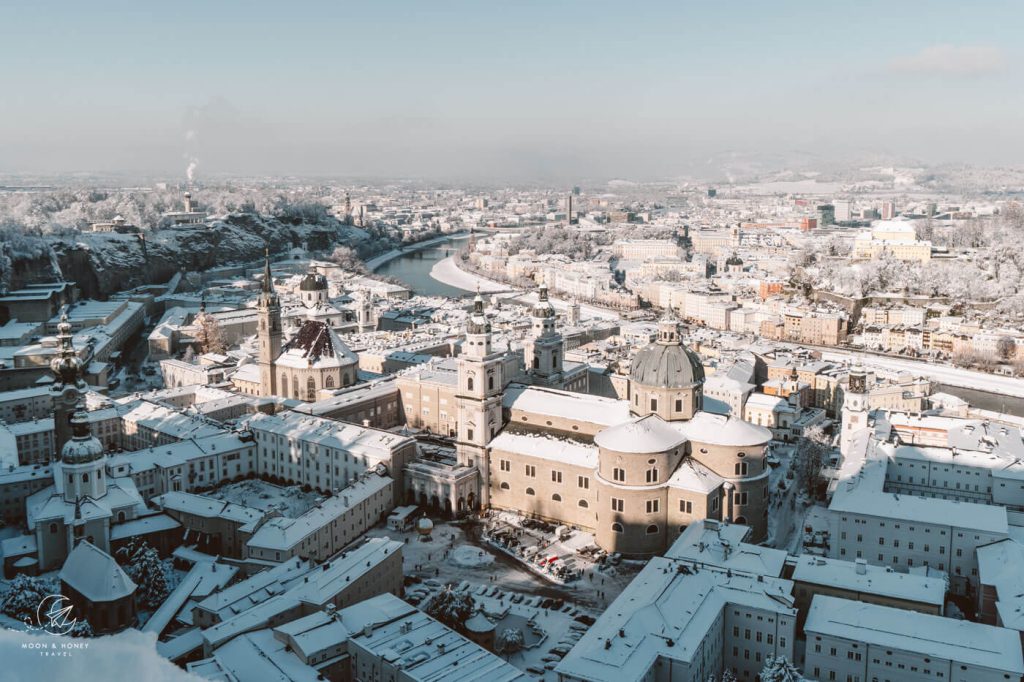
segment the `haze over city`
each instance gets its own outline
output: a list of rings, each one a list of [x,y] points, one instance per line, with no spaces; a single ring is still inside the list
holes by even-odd
[[[192,160],[205,175],[321,175],[563,181],[575,177],[671,177],[718,169],[722,157],[841,163],[1009,163],[1024,153],[1019,114],[1024,108],[1024,54],[1018,38],[1024,12],[1019,2],[866,2],[850,5],[793,0],[774,3],[403,2],[181,3],[160,6],[123,2],[6,3],[0,10],[1,101],[0,172],[119,172],[181,174]]]

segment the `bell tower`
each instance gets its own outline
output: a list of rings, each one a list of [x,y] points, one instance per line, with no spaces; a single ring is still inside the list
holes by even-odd
[[[543,386],[557,387],[561,384],[564,350],[564,342],[556,327],[556,312],[549,300],[547,286],[543,283],[539,290],[539,300],[531,312],[532,328],[532,338],[528,349],[529,355],[527,359],[529,373],[534,377],[534,383]]]
[[[264,274],[258,308],[259,326],[258,330],[260,379],[260,396],[273,396],[277,394],[277,383],[275,369],[275,363],[281,352],[282,344],[282,327],[280,302],[274,289],[268,247],[265,252],[265,261]]]
[[[458,410],[458,431],[456,439],[456,450],[459,463],[466,466],[475,466],[479,473],[480,494],[478,499],[483,506],[489,505],[489,467],[487,445],[502,427],[502,396],[503,392],[502,353],[493,351],[491,325],[485,313],[483,300],[478,291],[473,306],[473,311],[467,323],[466,339],[458,361],[458,387],[456,395]]]
[[[841,416],[842,430],[840,441],[840,453],[845,457],[849,451],[856,433],[868,427],[868,400],[867,373],[861,365],[852,367],[849,376],[848,388],[844,396]]]

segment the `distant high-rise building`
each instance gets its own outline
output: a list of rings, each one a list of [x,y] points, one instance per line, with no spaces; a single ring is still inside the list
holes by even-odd
[[[717,194],[717,190],[714,188],[708,188],[707,192],[707,196],[710,198],[715,198]]]
[[[883,201],[881,209],[881,220],[893,220],[896,216],[895,201]]]
[[[847,199],[838,199],[833,201],[835,220],[840,223],[852,220],[852,202]]]
[[[835,207],[831,204],[818,205],[817,210],[818,222],[822,227],[826,227],[835,223]]]

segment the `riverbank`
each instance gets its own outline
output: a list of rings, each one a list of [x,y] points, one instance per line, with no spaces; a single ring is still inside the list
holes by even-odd
[[[479,291],[488,293],[513,291],[511,287],[466,271],[459,268],[456,262],[457,256],[451,256],[436,263],[430,271],[430,277],[446,285],[469,291],[476,291],[479,286]]]
[[[457,256],[452,256],[436,263],[430,273],[431,277],[447,285],[468,290],[476,290],[478,284],[481,292],[507,292],[513,294],[513,298],[525,304],[537,303],[538,297],[537,293],[518,290],[510,286],[467,271],[458,267]],[[581,314],[586,317],[613,320],[618,320],[622,316],[616,311],[584,303],[580,305]],[[571,301],[549,295],[549,299],[556,308],[565,309],[570,305]]]
[[[365,265],[368,270],[372,272],[389,262],[404,255],[428,248],[445,242],[451,239],[456,239],[469,236],[464,232],[458,232],[440,236],[435,238],[413,244],[397,249],[392,250],[366,261]]]

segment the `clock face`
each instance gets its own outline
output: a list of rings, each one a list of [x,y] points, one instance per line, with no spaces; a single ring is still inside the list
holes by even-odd
[[[78,391],[73,387],[68,387],[64,389],[62,395],[63,399],[67,402],[76,402],[78,398]]]

